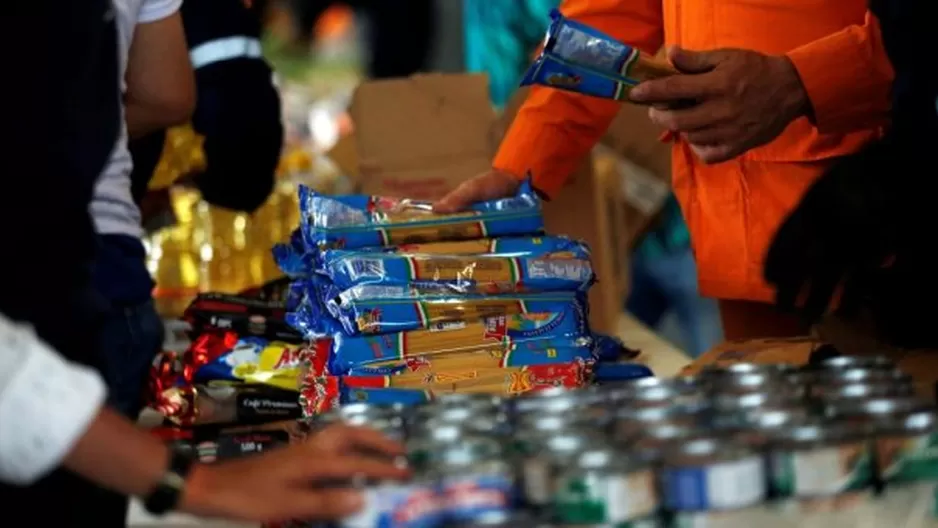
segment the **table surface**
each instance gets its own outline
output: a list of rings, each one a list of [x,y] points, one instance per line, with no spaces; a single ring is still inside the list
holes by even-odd
[[[648,366],[657,376],[668,377],[676,374],[692,360],[678,348],[664,340],[631,316],[624,314],[619,325],[618,334],[629,348],[636,349],[641,351],[638,361]],[[218,521],[208,521],[177,514],[156,518],[149,515],[135,498],[131,503],[128,515],[128,525],[132,527],[165,528],[179,528],[191,526],[199,526],[205,528],[256,528],[256,525],[248,524],[227,523]]]

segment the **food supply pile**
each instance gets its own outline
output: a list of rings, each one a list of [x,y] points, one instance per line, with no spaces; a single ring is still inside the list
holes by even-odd
[[[301,225],[289,243],[274,247],[275,259],[294,281],[288,300],[287,322],[316,345],[300,390],[305,414],[314,415],[338,405],[355,402],[416,404],[445,393],[464,392],[511,395],[552,387],[581,387],[597,374],[596,361],[619,361],[628,353],[616,339],[593,334],[588,327],[587,291],[595,282],[588,246],[578,241],[544,234],[540,200],[526,181],[513,197],[478,203],[464,213],[439,215],[425,202],[358,195],[331,197],[300,187]],[[634,365],[602,368],[602,376],[628,377],[649,375],[647,369]]]
[[[654,528],[713,527],[846,527],[933,526],[938,522],[935,509],[938,464],[935,408],[913,396],[910,378],[885,359],[841,356],[803,368],[780,365],[743,364],[706,370],[697,377],[647,378],[577,389],[559,387],[510,399],[482,394],[448,394],[422,406],[350,404],[309,420],[311,431],[337,421],[377,428],[405,442],[414,478],[408,482],[363,482],[367,505],[360,514],[335,524],[343,528],[483,526],[516,527],[608,526]],[[282,526],[313,527],[316,523],[293,523]]]
[[[597,380],[621,380],[651,375],[645,366],[618,362],[634,355],[616,339],[589,331],[587,293],[595,281],[587,245],[567,238],[544,235],[539,198],[525,182],[514,197],[476,204],[469,212],[437,216],[427,203],[357,195],[330,197],[303,186],[299,190],[301,224],[288,243],[276,246],[272,252],[287,277],[237,295],[207,293],[199,294],[183,313],[191,342],[183,352],[164,352],[154,362],[150,388],[151,406],[172,424],[158,432],[203,449],[205,461],[259,451],[292,440],[298,433],[296,419],[357,402],[396,405],[420,404],[447,393],[478,393],[509,396],[550,388],[578,388]]]

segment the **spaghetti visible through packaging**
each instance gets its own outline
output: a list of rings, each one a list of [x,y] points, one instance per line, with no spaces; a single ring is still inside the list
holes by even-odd
[[[326,302],[335,317],[349,335],[373,334],[405,331],[423,328],[441,328],[454,323],[476,321],[490,317],[529,313],[551,313],[572,310],[583,310],[583,301],[579,292],[562,292],[485,295],[479,294],[457,295],[447,292],[429,292],[413,287],[372,286],[354,286]]]
[[[515,197],[477,203],[467,212],[444,215],[433,213],[431,203],[403,199],[358,195],[327,197],[305,187],[300,188],[301,219],[304,240],[307,248],[327,249],[332,248],[352,249],[391,246],[403,244],[466,240],[503,236],[539,234],[543,229],[540,200],[528,182],[524,182]]]
[[[342,290],[365,284],[396,286],[444,285],[460,293],[495,293],[531,291],[586,290],[593,282],[593,272],[589,259],[570,258],[567,254],[547,254],[527,256],[504,256],[496,254],[470,255],[435,255],[411,253],[374,253],[347,251],[328,251],[324,256],[324,271],[336,288]]]
[[[514,364],[538,364],[557,357],[557,352],[547,353],[551,349],[575,350],[589,344],[585,316],[576,304],[570,304],[564,310],[548,313],[526,313],[497,316],[470,322],[457,322],[435,328],[377,335],[357,336],[337,335],[330,340],[323,340],[320,346],[328,347],[328,352],[317,348],[317,353],[327,353],[330,358],[330,373],[339,374],[367,367],[397,369],[412,368],[429,363],[435,364],[447,358],[464,357],[472,364],[485,363]],[[470,352],[481,352],[481,354],[466,354]]]
[[[425,403],[438,395],[450,393],[480,393],[510,396],[557,387],[576,388],[584,386],[588,380],[590,364],[582,361],[508,368],[472,369],[459,371],[434,373],[431,377],[404,374],[393,376],[306,376],[301,389],[301,406],[307,417],[319,414],[339,405],[358,402],[365,402],[377,405],[390,405],[394,404],[411,405]]]

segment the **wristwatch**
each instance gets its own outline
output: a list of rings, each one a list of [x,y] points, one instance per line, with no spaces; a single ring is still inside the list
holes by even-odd
[[[150,513],[156,515],[162,515],[174,509],[178,504],[185,488],[186,480],[196,458],[191,451],[177,448],[172,448],[168,468],[152,491],[144,499],[144,507]]]

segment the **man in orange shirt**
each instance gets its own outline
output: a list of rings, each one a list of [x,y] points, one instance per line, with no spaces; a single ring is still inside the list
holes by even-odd
[[[771,305],[773,290],[762,278],[763,257],[777,227],[809,186],[837,158],[853,153],[879,136],[887,119],[892,69],[882,47],[877,21],[868,13],[865,0],[818,2],[806,0],[764,0],[757,3],[734,0],[565,0],[561,7],[562,13],[649,53],[669,44],[669,59],[684,74],[641,84],[630,93],[633,101],[652,105],[652,120],[673,132],[673,185],[692,235],[702,295],[719,298],[725,334],[728,339],[804,334],[802,320],[777,313]],[[560,192],[564,182],[604,133],[621,103],[535,86],[507,134],[490,170],[464,183],[435,206],[440,213],[457,210],[474,201],[510,194],[524,175],[531,172],[536,188],[549,198]],[[698,103],[690,108],[669,105],[690,98]]]

